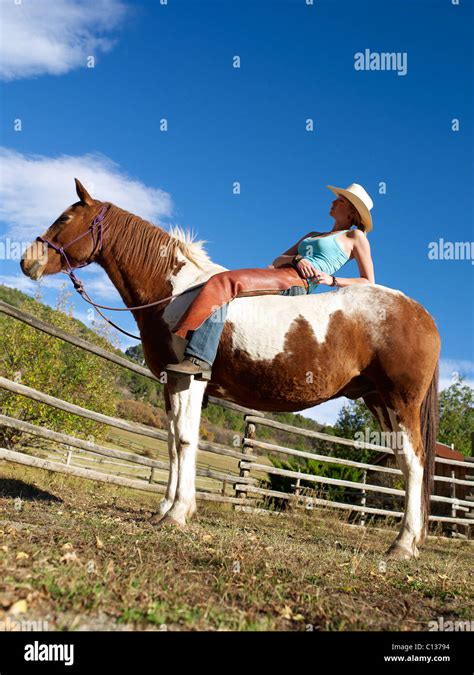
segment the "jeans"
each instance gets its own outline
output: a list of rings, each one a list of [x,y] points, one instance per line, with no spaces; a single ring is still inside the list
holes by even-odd
[[[184,352],[185,357],[192,355],[205,361],[212,366],[217,354],[220,339],[226,319],[229,303],[226,304],[214,311],[196,330],[192,332],[191,336]],[[293,286],[278,293],[281,295],[285,295],[289,296],[306,294],[306,290],[301,286]]]

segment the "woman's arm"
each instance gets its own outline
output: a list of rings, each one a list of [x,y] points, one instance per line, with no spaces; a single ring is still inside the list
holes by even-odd
[[[298,240],[296,244],[291,247],[281,255],[276,258],[273,262],[271,266],[274,267],[280,267],[286,264],[291,264],[293,257],[297,254],[298,250],[298,246],[302,240],[316,233],[311,232],[306,234]]]
[[[353,255],[358,265],[360,276],[359,278],[342,278],[336,277],[337,286],[344,287],[356,284],[374,284],[375,282],[374,268],[370,248],[370,244],[366,235],[359,230],[354,230],[354,240]]]
[[[358,230],[354,230],[354,241],[353,252],[354,258],[357,262],[359,270],[360,277],[356,278],[346,278],[336,277],[336,282],[339,287],[345,287],[357,284],[361,285],[366,284],[375,284],[374,269],[369,242],[365,234]],[[320,283],[330,285],[332,285],[332,276],[322,272],[318,272],[321,276]]]
[[[280,267],[284,265],[291,264],[293,257],[294,256],[290,255],[282,254],[282,255],[277,257],[273,262],[271,266],[276,268]]]

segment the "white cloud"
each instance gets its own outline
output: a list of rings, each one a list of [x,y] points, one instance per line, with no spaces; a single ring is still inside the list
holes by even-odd
[[[87,58],[110,50],[115,42],[108,36],[123,20],[126,13],[125,5],[119,0],[25,0],[19,4],[11,0],[0,0],[2,31],[0,43],[0,77],[6,81],[45,74],[60,75],[79,67],[85,67]]]
[[[123,306],[123,302],[119,293],[103,269],[96,265],[93,265],[87,270],[94,273],[86,276],[85,271],[81,270],[82,274],[80,275],[87,291],[93,300],[98,299],[114,300],[118,306]]]
[[[64,278],[52,277],[45,277],[39,281],[33,281],[23,274],[13,274],[9,275],[0,275],[0,284],[19,290],[32,295],[38,290],[40,284],[42,288],[59,290],[65,282]]]
[[[64,291],[69,292],[71,300],[78,300],[82,305],[83,302],[76,293],[71,283],[67,277],[63,275],[42,277],[39,281],[33,281],[25,275],[21,274],[0,275],[0,284],[25,292],[29,295],[34,295],[36,292],[45,290]],[[104,278],[84,280],[87,291],[91,293],[92,298],[96,300],[114,300],[117,306],[124,306],[120,296],[118,292],[103,271],[101,271]],[[74,311],[76,314],[76,309],[74,306]]]
[[[474,361],[444,358],[440,360],[439,381],[439,391],[447,388],[455,382],[461,377],[464,378],[464,383],[474,389]]]
[[[0,275],[0,284],[12,288],[19,290],[28,294],[33,294],[37,288],[37,284],[30,279],[24,275]]]
[[[2,165],[2,179],[0,187],[0,220],[4,221],[11,230],[6,233],[18,239],[31,239],[44,232],[60,213],[77,200],[74,183],[74,177],[78,177],[94,198],[105,201],[110,201],[123,208],[157,224],[162,217],[170,216],[172,208],[171,196],[163,190],[146,186],[141,182],[126,175],[117,164],[104,155],[93,153],[80,156],[68,156],[50,157],[38,155],[27,155],[5,148],[0,148],[0,161]]]

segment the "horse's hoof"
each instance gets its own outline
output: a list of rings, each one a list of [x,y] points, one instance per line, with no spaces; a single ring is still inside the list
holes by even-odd
[[[158,514],[155,514],[150,520],[151,524],[157,529],[163,529],[167,527],[171,527],[177,529],[181,529],[181,530],[185,528],[185,523],[181,522],[170,516],[166,515],[158,517]]]
[[[159,511],[155,513],[150,517],[149,521],[152,525],[156,525],[165,517],[165,513],[162,513]]]
[[[393,560],[409,560],[418,557],[419,553],[415,546],[413,546],[413,550],[409,550],[409,549],[398,544],[393,544],[388,550],[386,554],[387,557]]]

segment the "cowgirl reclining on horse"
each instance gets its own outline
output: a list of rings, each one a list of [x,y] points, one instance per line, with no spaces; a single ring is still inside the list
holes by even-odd
[[[196,509],[195,469],[202,401],[205,391],[243,406],[265,411],[300,411],[339,397],[362,398],[384,431],[397,432],[397,447],[392,447],[406,482],[405,510],[399,534],[388,553],[401,560],[416,556],[427,534],[438,422],[438,366],[441,341],[435,322],[425,308],[402,292],[375,284],[369,246],[365,233],[372,229],[370,196],[355,183],[345,190],[330,187],[337,195],[330,212],[335,222],[330,233],[310,233],[276,260],[271,268],[225,271],[209,259],[202,250],[112,204],[93,199],[79,181],[75,181],[78,200],[26,249],[20,265],[25,275],[34,280],[61,272],[68,275],[83,298],[96,308],[134,312],[147,365],[158,379],[167,363],[170,376],[163,387],[167,414],[170,469],[165,496],[152,523],[184,525]],[[123,299],[125,308],[108,308],[91,301],[74,271],[93,262],[100,264]],[[359,289],[343,288],[341,292],[285,301],[274,298],[255,298],[231,304],[227,321],[222,321],[230,301],[240,295],[313,293],[320,283],[335,286],[359,285]],[[348,279],[333,276],[352,257],[358,262],[360,278]],[[211,380],[207,382],[220,340],[220,345]],[[188,307],[187,291],[198,293]],[[218,308],[221,321],[214,321]]]
[[[272,265],[265,269],[260,268],[231,270],[218,273],[208,279],[173,329],[174,334],[189,340],[184,352],[183,362],[167,364],[166,371],[177,376],[193,376],[209,380],[226,318],[228,305],[233,298],[248,295],[274,294],[293,295],[315,293],[319,284],[336,287],[374,283],[374,272],[369,243],[366,235],[373,227],[370,211],[374,205],[371,198],[362,186],[353,183],[346,189],[328,186],[336,195],[329,212],[334,220],[333,228],[329,233],[309,232],[293,246],[274,260]],[[351,259],[355,259],[358,265],[360,278],[341,278],[333,276]]]

